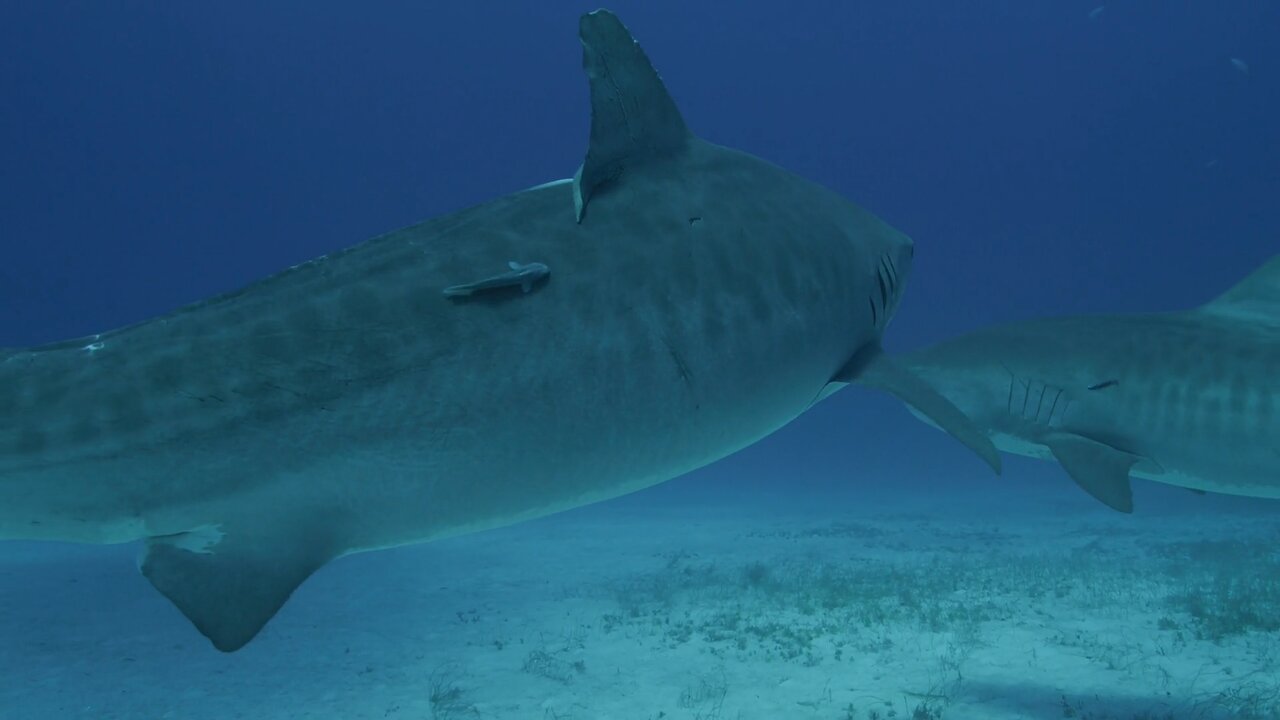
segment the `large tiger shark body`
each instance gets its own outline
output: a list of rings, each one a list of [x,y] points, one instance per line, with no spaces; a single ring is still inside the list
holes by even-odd
[[[879,354],[879,340],[900,299],[914,254],[911,241],[872,215],[822,188],[749,155],[707,143],[690,134],[652,66],[617,18],[602,10],[582,17],[580,30],[593,110],[589,151],[577,175],[382,236],[337,254],[300,265],[245,289],[133,326],[88,338],[0,354],[0,537],[103,543],[145,541],[141,570],[219,649],[234,650],[250,640],[310,573],[337,556],[504,525],[636,491],[705,465],[774,432],[828,393],[855,379],[896,393],[997,464],[996,449],[949,404]]]
[[[1280,498],[1280,255],[1216,299],[1192,310],[1164,313],[1046,318],[982,329],[901,357],[902,364],[931,384],[985,430],[1001,450],[1026,456],[1057,460],[1081,487],[1112,508],[1129,513],[1133,508],[1130,475],[1195,490],[1267,498]]]

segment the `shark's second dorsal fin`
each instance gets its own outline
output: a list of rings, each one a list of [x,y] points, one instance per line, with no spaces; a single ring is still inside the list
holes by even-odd
[[[1202,307],[1202,312],[1272,325],[1280,326],[1280,255],[1276,255],[1248,276],[1217,298]]]
[[[618,18],[607,10],[599,10],[581,16],[579,32],[584,51],[583,64],[590,85],[591,123],[589,145],[584,162],[574,177],[574,195],[576,218],[580,222],[592,195],[607,183],[618,181],[630,168],[650,160],[679,153],[691,136],[678,109],[644,52]]]

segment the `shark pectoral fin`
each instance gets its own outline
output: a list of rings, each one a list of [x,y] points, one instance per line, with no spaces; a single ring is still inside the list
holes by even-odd
[[[929,419],[932,423],[978,454],[997,474],[1001,473],[1002,464],[1000,455],[990,438],[957,407],[919,377],[876,349],[858,354],[835,379],[852,382],[886,391]]]
[[[573,184],[576,220],[580,223],[593,194],[607,183],[619,180],[627,170],[654,158],[676,154],[685,146],[691,136],[678,109],[646,55],[619,19],[608,10],[598,10],[581,16],[579,34],[584,49],[583,66],[589,81],[591,112],[590,138],[585,160],[574,176]]]
[[[1064,433],[1054,433],[1041,439],[1073,480],[1078,485],[1093,497],[1115,510],[1126,513],[1133,512],[1132,492],[1129,474],[1138,457],[1110,446],[1081,436]]]
[[[140,565],[142,574],[165,596],[222,652],[235,651],[251,640],[276,613],[299,585],[337,554],[327,549],[332,544],[320,541],[295,527],[278,525],[251,532],[238,532],[235,526],[205,531],[205,542],[195,532],[149,538]]]

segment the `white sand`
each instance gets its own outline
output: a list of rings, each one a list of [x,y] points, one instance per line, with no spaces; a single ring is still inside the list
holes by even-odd
[[[642,496],[476,536],[342,559],[311,579],[253,644],[233,655],[218,654],[134,570],[133,548],[0,544],[0,718],[106,718],[245,719],[323,718],[605,720],[811,718],[830,720],[881,718],[1280,718],[1280,523],[1263,514],[1234,512],[1123,516],[1080,502],[1064,513],[1046,507],[976,519],[944,502],[878,502],[852,515],[837,502],[781,510],[772,498],[740,497],[732,508],[697,500],[657,504]]]

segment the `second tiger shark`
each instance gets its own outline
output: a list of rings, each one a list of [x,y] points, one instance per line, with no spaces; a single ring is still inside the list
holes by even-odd
[[[885,388],[946,428],[998,468],[995,446],[953,406],[880,353],[880,339],[901,298],[915,252],[910,239],[838,195],[746,153],[713,145],[692,135],[645,54],[616,17],[602,10],[582,17],[579,29],[592,107],[587,157],[573,176],[379,237],[225,295],[131,327],[68,342],[0,353],[0,537],[103,543],[143,541],[142,573],[221,650],[233,651],[251,640],[305,578],[335,557],[505,525],[628,493],[686,473],[761,439],[850,381]]]
[[[1046,318],[982,329],[903,356],[901,362],[936,388],[989,433],[999,449],[1016,454],[1058,461],[1079,486],[1110,507],[1126,513],[1134,510],[1130,475],[1195,490],[1265,498],[1280,498],[1280,256],[1276,256],[1222,295],[1203,306],[1178,312]]]

